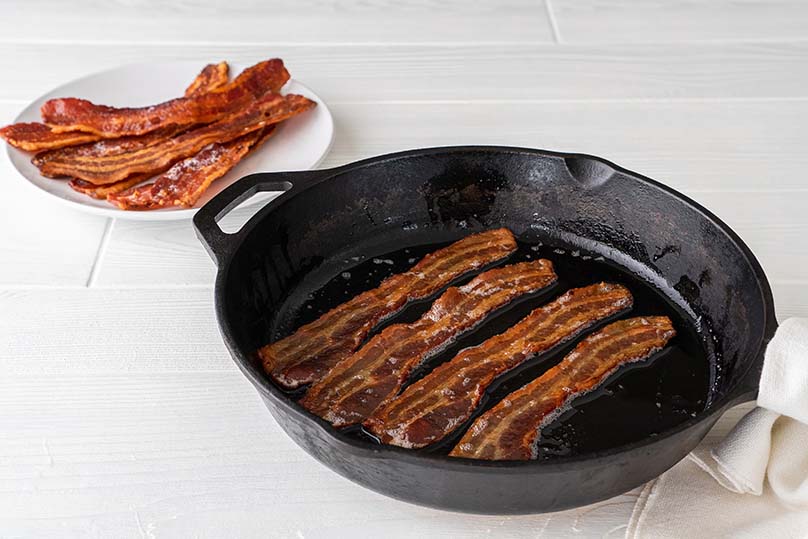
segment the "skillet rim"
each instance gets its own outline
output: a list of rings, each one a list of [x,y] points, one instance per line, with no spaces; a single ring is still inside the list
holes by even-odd
[[[496,145],[465,145],[460,146],[442,146],[408,150],[375,156],[332,168],[301,172],[307,178],[292,182],[292,188],[268,203],[251,217],[238,232],[226,235],[230,243],[219,264],[214,287],[215,312],[221,335],[235,363],[261,395],[271,399],[288,414],[292,414],[296,420],[314,423],[338,448],[366,458],[378,459],[391,458],[422,466],[432,466],[463,471],[489,471],[493,473],[522,473],[529,470],[559,472],[572,468],[580,469],[582,464],[593,468],[605,464],[613,457],[648,448],[723,413],[729,407],[755,398],[760,374],[749,380],[777,326],[771,287],[761,265],[750,249],[732,228],[699,203],[669,186],[600,157],[588,154]],[[656,435],[588,454],[561,458],[551,461],[529,460],[488,460],[460,458],[383,444],[373,444],[344,435],[322,419],[299,406],[284,392],[273,384],[243,351],[233,337],[225,307],[225,286],[233,259],[249,235],[262,220],[279,206],[319,184],[354,170],[390,161],[436,154],[460,154],[473,152],[525,155],[566,159],[576,158],[596,161],[636,181],[645,183],[695,210],[725,234],[749,263],[755,276],[764,309],[762,334],[757,351],[748,352],[749,364],[739,375],[735,386],[728,389],[722,397],[693,417]],[[261,173],[257,175],[281,176],[293,173]]]

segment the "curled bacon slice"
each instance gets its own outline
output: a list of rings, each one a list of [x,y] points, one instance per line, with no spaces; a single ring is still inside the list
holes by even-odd
[[[0,129],[0,137],[4,138],[13,147],[32,152],[55,149],[84,144],[102,139],[99,135],[79,131],[69,132],[57,132],[47,125],[35,122],[13,124]],[[211,64],[207,66],[200,72],[186,91],[185,96],[199,95],[213,90],[227,83],[228,77],[228,66],[226,62],[218,64]],[[81,192],[81,186],[70,186]]]
[[[476,420],[451,452],[450,456],[491,460],[528,460],[534,458],[540,428],[551,420],[575,397],[592,390],[605,381],[620,366],[645,359],[665,346],[675,333],[672,323],[666,316],[634,318],[613,323],[585,339],[557,365],[538,378],[512,393]]]
[[[142,173],[157,174],[179,160],[194,155],[210,144],[227,142],[270,125],[280,122],[315,106],[315,102],[298,95],[283,96],[272,94],[259,99],[244,111],[210,125],[188,131],[173,138],[159,137],[156,142],[145,144],[139,139],[130,150],[110,155],[87,155],[77,152],[47,153],[36,157],[33,162],[46,177],[57,177],[66,176],[78,178],[97,185],[111,184],[125,179],[134,174]]]
[[[57,132],[72,131],[83,131],[107,137],[144,134],[169,125],[187,126],[214,122],[240,111],[267,93],[277,93],[288,80],[289,75],[279,58],[262,62],[245,70],[233,81],[211,92],[175,99],[148,107],[132,108],[121,108],[99,105],[83,99],[73,98],[58,98],[47,101],[40,109],[43,120]]]
[[[426,256],[408,271],[388,278],[375,289],[367,291],[329,311],[316,320],[299,328],[291,335],[261,348],[258,352],[266,372],[280,385],[287,388],[295,388],[319,379],[338,363],[351,355],[365,339],[374,326],[384,318],[397,312],[408,302],[429,297],[463,275],[507,257],[517,249],[515,238],[509,230],[503,228],[470,235]]]
[[[129,189],[149,179],[151,174],[136,174],[126,179],[110,184],[98,186],[79,179],[72,179],[67,183],[72,189],[78,192],[100,200],[106,200],[109,196]]]
[[[0,128],[0,136],[12,146],[25,151],[37,151],[59,148],[96,141],[102,137],[90,133],[74,132],[56,133],[48,126],[42,123],[32,122],[13,124]]]
[[[221,87],[227,84],[229,79],[229,65],[225,62],[221,62],[217,64],[209,64],[203,69],[186,89],[184,93],[184,97],[191,97],[209,92]]]
[[[427,357],[445,346],[464,332],[478,324],[493,312],[521,296],[535,292],[555,282],[557,278],[549,261],[539,260],[531,262],[524,262],[490,270],[481,274],[464,286],[450,288],[435,301],[430,309],[416,323],[391,325],[373,338],[351,357],[340,363],[321,380],[313,385],[299,403],[310,411],[339,427],[362,422],[378,408],[393,398],[414,369]]]
[[[211,183],[231,170],[244,156],[266,140],[274,130],[275,126],[270,126],[264,130],[254,132],[224,144],[212,144],[195,155],[177,163],[164,173],[156,178],[153,182],[118,193],[110,193],[106,199],[124,210],[146,210],[177,206],[192,207]]]
[[[441,440],[471,416],[479,404],[487,387],[500,375],[518,366],[537,354],[545,352],[574,337],[598,322],[627,309],[632,305],[633,299],[627,288],[616,284],[602,283],[570,290],[552,302],[536,309],[518,323],[503,333],[489,339],[477,346],[465,349],[451,360],[438,366],[425,377],[406,388],[404,392],[382,408],[378,409],[365,423],[366,427],[384,443],[410,448],[419,448]]]

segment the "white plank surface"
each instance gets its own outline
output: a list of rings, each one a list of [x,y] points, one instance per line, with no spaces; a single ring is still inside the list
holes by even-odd
[[[273,56],[283,57],[292,74],[317,91],[328,103],[393,101],[546,100],[713,98],[808,98],[804,81],[808,42],[670,45],[553,45],[463,44],[395,46],[279,44],[256,45],[220,44],[183,45],[143,43],[97,45],[93,44],[0,43],[0,71],[9,74],[0,88],[0,99],[30,99],[81,75],[127,63],[184,60],[206,63],[215,60],[253,62]],[[13,76],[21,66],[37,66],[23,77]]]
[[[314,87],[333,107],[339,131],[326,167],[405,148],[450,144],[509,144],[598,154],[683,190],[734,226],[761,260],[772,281],[779,318],[808,315],[808,228],[805,143],[808,127],[808,3],[785,0],[651,0],[510,0],[506,2],[445,0],[233,1],[82,0],[75,2],[7,0],[0,7],[0,123],[5,123],[30,99],[76,76],[134,61],[211,60],[251,61],[275,55],[285,58],[295,76]],[[429,510],[391,500],[354,485],[315,463],[284,436],[229,358],[219,336],[212,310],[213,267],[187,223],[141,224],[97,219],[57,207],[23,185],[0,155],[0,349],[0,537],[422,537],[622,537],[637,492],[574,511],[529,517],[479,517]],[[748,408],[729,411],[710,436],[718,439]]]
[[[100,244],[108,223],[106,219],[84,214],[62,206],[39,191],[17,175],[9,162],[5,146],[0,151],[0,183],[2,187],[0,199],[0,275],[0,286],[85,286],[91,276]],[[0,104],[0,126],[13,120],[22,105],[12,103]]]
[[[754,40],[769,41],[789,39],[804,39],[808,20],[808,4],[801,0],[713,0],[705,1],[683,0],[548,0],[562,42],[650,42],[669,41],[678,42],[740,40]]]
[[[354,0],[335,2],[324,0],[244,0],[237,2],[224,2],[220,0],[196,0],[192,2],[167,2],[159,0],[76,0],[69,2],[54,0],[4,0],[0,27],[0,40],[8,42],[46,41],[50,42],[121,43],[366,43],[529,42],[554,41],[544,3],[534,0],[506,0],[499,2],[472,0]]]

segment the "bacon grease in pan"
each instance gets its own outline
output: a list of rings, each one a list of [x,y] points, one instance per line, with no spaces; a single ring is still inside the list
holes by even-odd
[[[449,456],[490,460],[528,460],[536,457],[535,450],[541,427],[550,422],[575,397],[592,390],[605,381],[620,366],[645,359],[665,346],[676,333],[670,319],[665,316],[633,318],[612,323],[585,339],[557,365],[538,378],[510,394],[474,422],[451,452]]]
[[[316,381],[329,371],[334,365],[350,356],[359,346],[377,323],[401,310],[406,303],[430,297],[461,276],[507,257],[517,249],[516,239],[509,230],[502,228],[470,235],[448,246],[427,255],[408,271],[388,277],[377,288],[361,293],[350,300],[330,310],[316,320],[299,328],[291,335],[261,348],[258,352],[266,372],[281,386],[291,389]]]
[[[410,448],[419,448],[441,440],[470,417],[479,404],[487,387],[500,375],[522,364],[533,356],[547,351],[579,334],[596,323],[631,307],[633,299],[627,288],[617,284],[601,283],[582,288],[572,289],[548,304],[537,308],[510,329],[485,341],[480,345],[463,350],[451,360],[438,366],[426,376],[410,386],[400,395],[374,413],[365,423],[365,427],[384,443]]]
[[[293,94],[282,96],[273,94],[263,97],[241,112],[213,124],[189,131],[172,138],[161,138],[155,143],[113,155],[87,156],[65,151],[60,154],[38,155],[33,161],[43,175],[50,177],[69,176],[85,180],[96,185],[103,185],[118,182],[133,174],[144,173],[156,174],[163,171],[173,163],[197,153],[210,144],[227,142],[270,125],[278,123],[313,107],[316,103],[302,96]]]
[[[279,92],[281,88],[289,79],[289,74],[279,58],[261,62],[244,70],[234,81],[213,91],[187,97],[178,98],[148,107],[132,108],[121,108],[95,104],[87,100],[75,98],[62,98],[52,99],[43,104],[40,110],[43,120],[57,132],[72,131],[83,131],[107,137],[144,134],[169,125],[187,126],[213,122],[232,115],[245,108],[262,96]]]
[[[535,292],[555,282],[557,278],[550,261],[542,259],[531,262],[524,262],[490,270],[481,274],[464,286],[450,288],[440,296],[420,319],[410,324],[398,324],[387,327],[349,358],[340,363],[321,380],[313,385],[299,402],[307,409],[339,427],[362,422],[378,408],[395,396],[414,368],[431,355],[441,350],[464,332],[474,327],[492,313],[521,296]]]

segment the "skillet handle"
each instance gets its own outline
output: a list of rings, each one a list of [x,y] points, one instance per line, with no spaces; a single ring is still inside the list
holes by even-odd
[[[242,202],[259,192],[279,191],[285,193],[293,190],[298,192],[325,175],[329,171],[321,170],[310,171],[270,173],[257,173],[249,175],[237,181],[222,191],[197,211],[193,218],[193,223],[197,236],[215,263],[219,266],[227,259],[239,233],[226,233],[218,226],[218,221]]]

